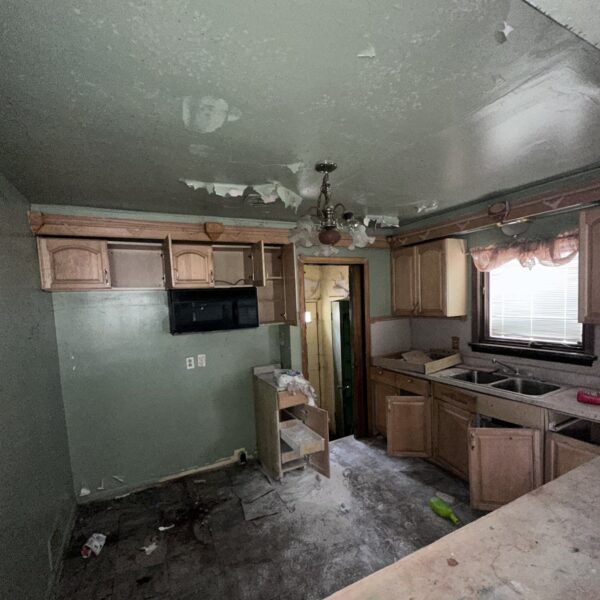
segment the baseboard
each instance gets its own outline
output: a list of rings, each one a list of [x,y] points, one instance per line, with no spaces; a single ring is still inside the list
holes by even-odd
[[[50,575],[46,597],[48,600],[52,600],[55,595],[62,571],[66,550],[71,538],[72,533],[74,529],[77,516],[77,504],[74,502],[70,505],[69,514],[63,529],[62,539],[57,552],[58,556],[56,561]]]

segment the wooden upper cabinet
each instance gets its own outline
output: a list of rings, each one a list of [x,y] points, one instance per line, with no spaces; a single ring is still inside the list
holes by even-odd
[[[425,316],[446,316],[446,291],[445,246],[445,240],[435,242],[420,245],[416,247],[418,280],[418,314]]]
[[[430,398],[422,396],[407,396],[387,396],[387,453],[391,456],[431,457],[431,403]]]
[[[111,287],[107,242],[100,240],[53,238],[43,238],[39,237],[37,241],[40,266],[42,289],[50,291],[75,291],[101,289],[107,289]]]
[[[471,507],[483,510],[493,510],[541,486],[543,477],[542,462],[541,431],[524,428],[485,428],[469,428],[469,475]]]
[[[168,237],[165,243],[165,255],[167,284],[168,288],[198,288],[214,286],[214,273],[212,247],[206,245],[173,243]]]
[[[457,239],[444,239],[415,246],[400,248],[392,252],[392,309],[395,316],[447,317],[463,316],[467,314],[467,261],[464,241]]]
[[[594,208],[582,212],[580,216],[580,227],[579,231],[580,245],[579,272],[579,321],[588,324],[600,324],[600,208]]]
[[[552,432],[546,432],[546,439],[545,466],[545,478],[546,482],[550,481],[585,463],[600,455],[600,446],[587,442],[562,435]]]
[[[392,251],[392,310],[394,315],[403,316],[409,316],[414,315],[418,307],[416,286],[417,284],[416,273],[416,255],[414,247],[406,247]]]

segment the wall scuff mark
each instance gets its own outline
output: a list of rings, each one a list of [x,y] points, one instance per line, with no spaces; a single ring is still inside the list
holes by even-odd
[[[223,126],[226,121],[236,121],[240,119],[242,115],[241,111],[234,107],[230,107],[226,100],[209,96],[204,96],[200,98],[196,98],[192,96],[185,96],[182,102],[182,117],[185,127],[189,130],[201,133],[211,133]]]

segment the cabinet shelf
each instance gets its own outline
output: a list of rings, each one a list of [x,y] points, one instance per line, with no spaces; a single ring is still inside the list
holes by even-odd
[[[280,437],[292,450],[298,452],[300,456],[304,456],[323,451],[325,446],[323,438],[297,419],[290,419],[292,420],[280,422]]]

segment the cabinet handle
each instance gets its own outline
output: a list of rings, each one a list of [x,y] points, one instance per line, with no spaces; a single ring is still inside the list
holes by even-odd
[[[383,373],[383,370],[381,369],[377,369],[377,373],[380,375],[384,374]]]
[[[210,272],[210,279],[211,283],[214,283],[214,273],[212,269]]]
[[[106,268],[104,271],[104,276],[105,284],[107,284],[107,286],[109,282],[108,271]]]

